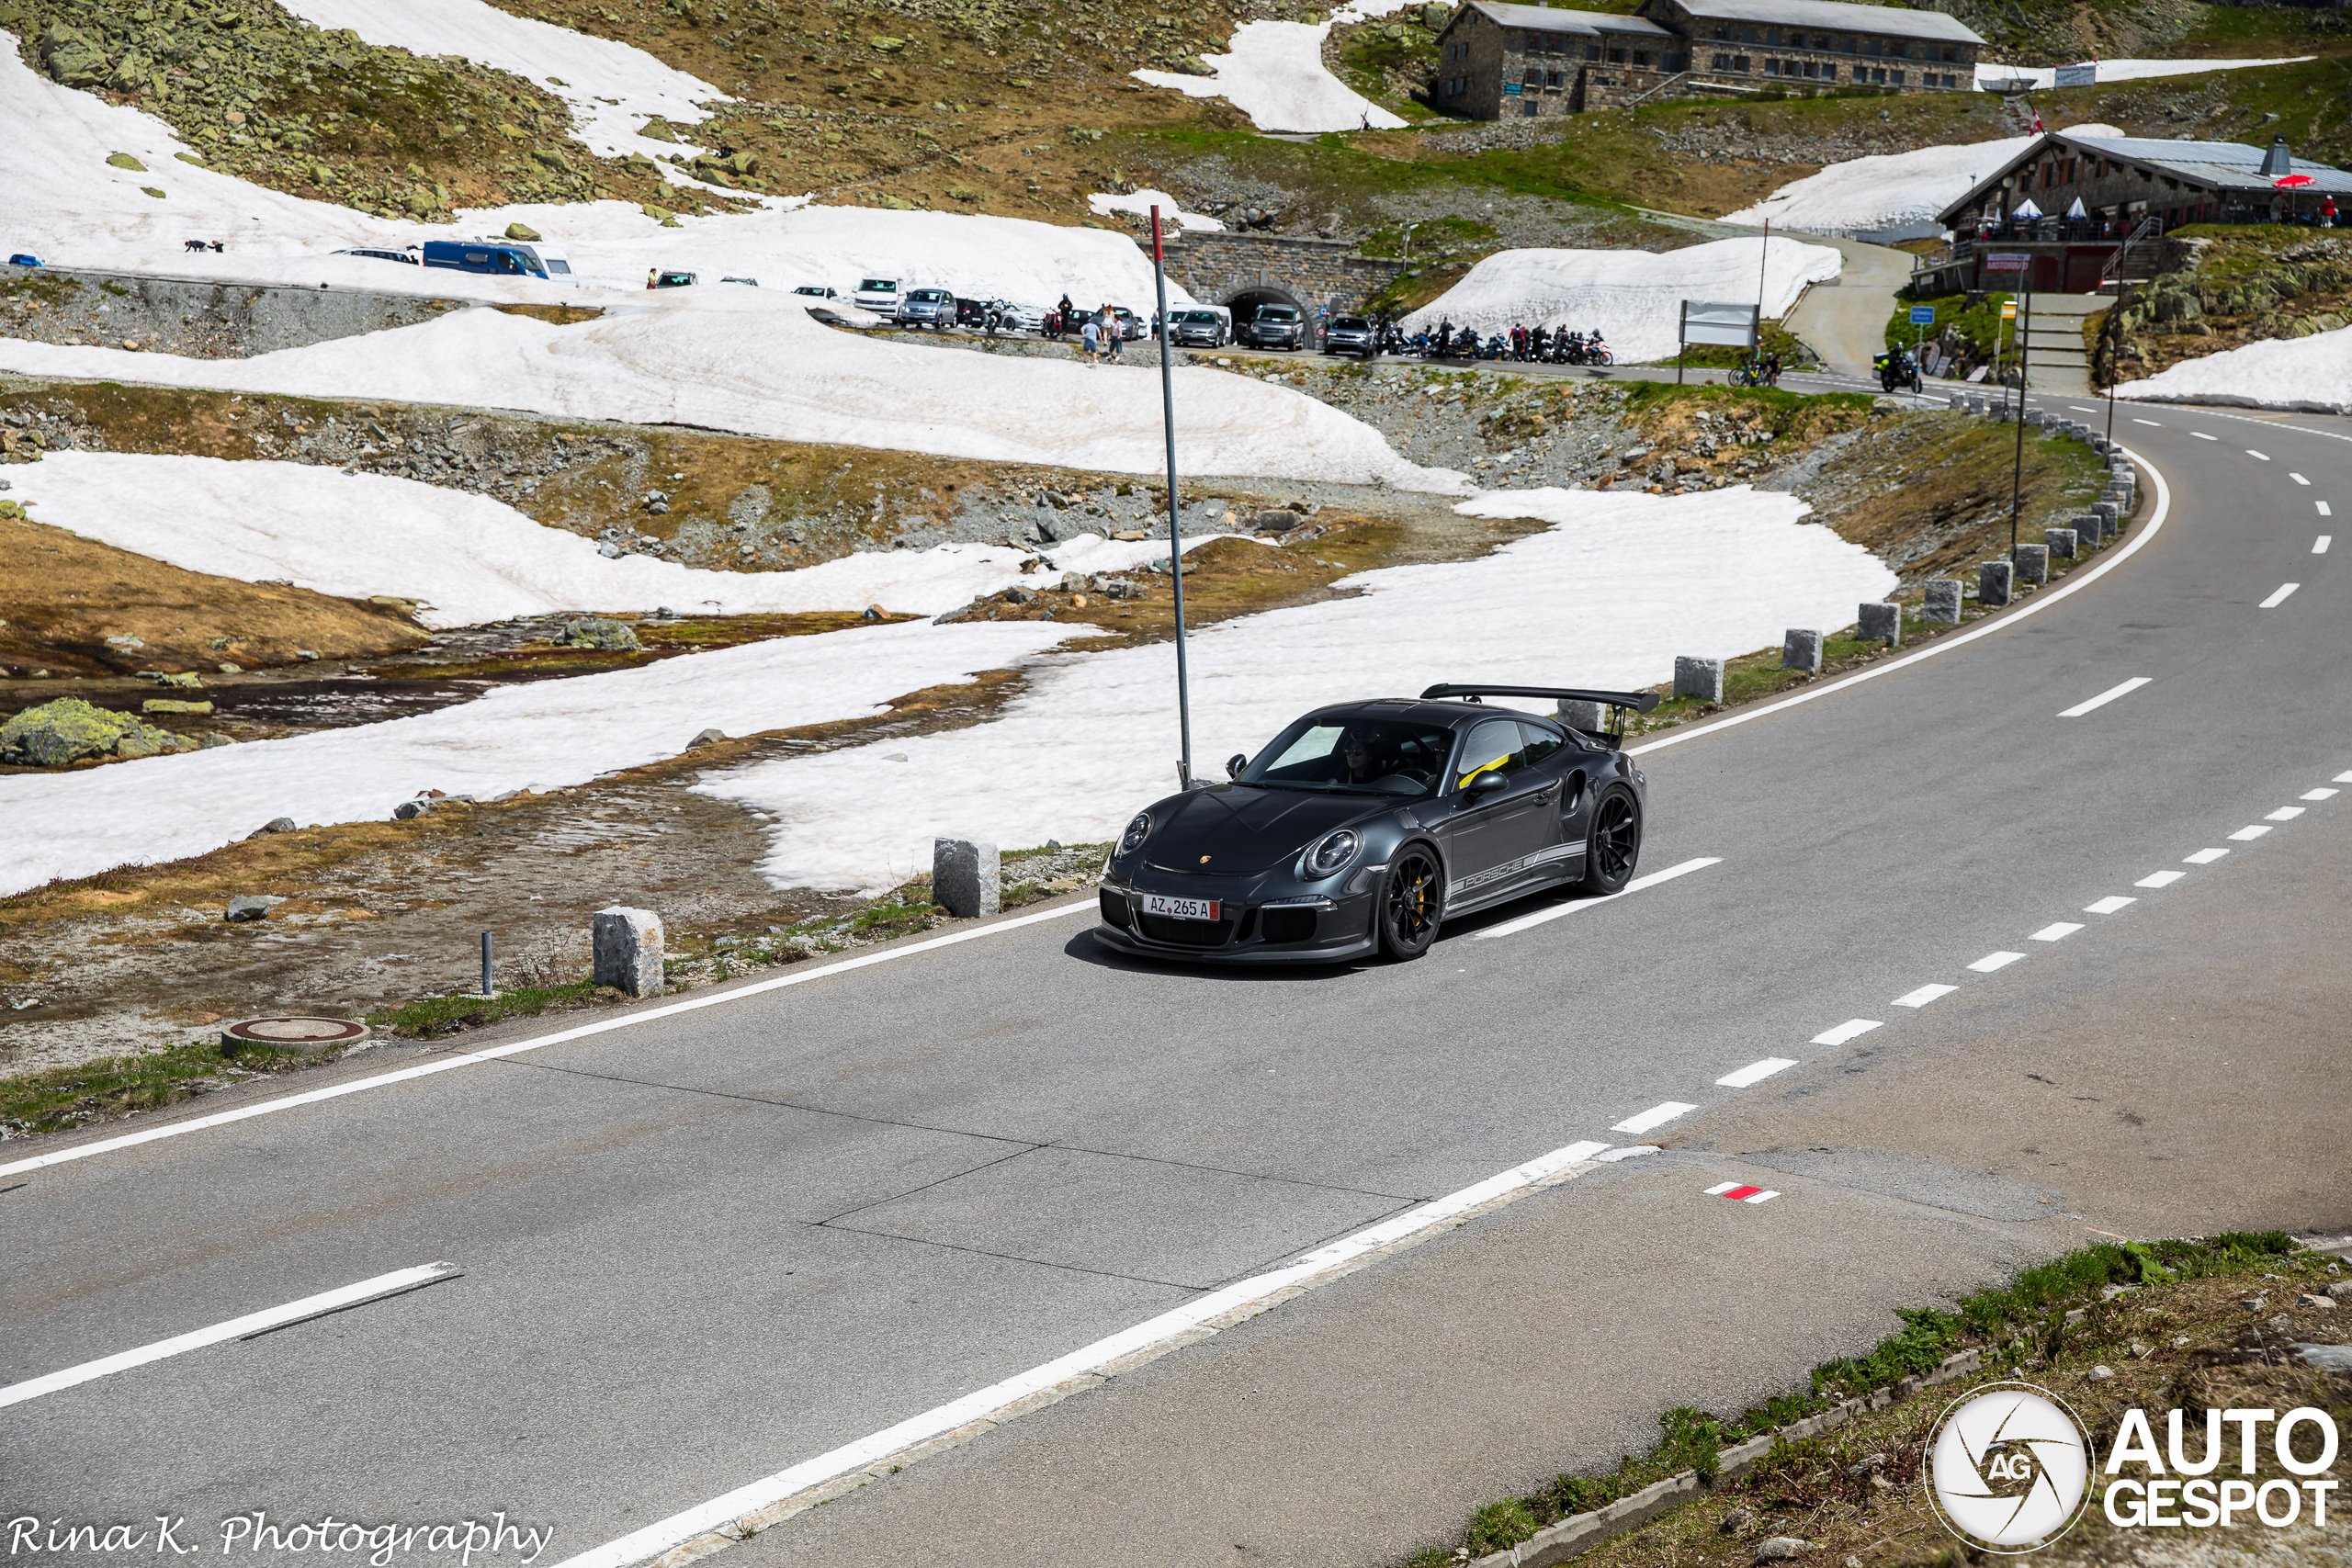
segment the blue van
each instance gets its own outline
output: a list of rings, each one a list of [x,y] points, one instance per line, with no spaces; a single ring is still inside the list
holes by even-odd
[[[442,267],[483,274],[532,276],[552,281],[574,281],[567,259],[526,243],[503,240],[428,241],[423,248],[423,266]]]

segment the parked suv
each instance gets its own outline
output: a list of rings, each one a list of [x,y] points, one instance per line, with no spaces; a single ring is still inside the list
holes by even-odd
[[[1325,332],[1324,352],[1330,355],[1353,354],[1368,360],[1377,356],[1378,351],[1378,334],[1374,323],[1361,316],[1344,315],[1331,319]]]
[[[1192,309],[1172,312],[1169,324],[1170,335],[1179,347],[1216,348],[1226,346],[1226,322],[1217,311],[1207,309]]]
[[[1305,345],[1307,329],[1301,311],[1295,307],[1284,305],[1261,305],[1247,322],[1241,323],[1238,331],[1239,341],[1246,346],[1295,350]]]
[[[956,301],[949,290],[933,288],[922,288],[907,291],[902,297],[897,310],[897,321],[904,327],[928,327],[933,330],[944,330],[956,324]]]
[[[888,317],[895,317],[899,304],[899,280],[892,278],[869,278],[862,279],[854,294],[853,302],[857,308]]]

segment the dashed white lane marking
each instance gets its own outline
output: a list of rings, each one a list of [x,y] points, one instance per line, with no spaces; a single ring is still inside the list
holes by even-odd
[[[2251,448],[2245,450],[2247,455],[2256,458],[2266,462],[2271,460],[2267,455]]]
[[[2332,517],[2332,509],[2329,502],[2323,500],[2315,502],[2318,515],[2324,517]]]
[[[1667,1101],[1638,1113],[1612,1126],[1612,1131],[1633,1134],[1645,1133],[1698,1109],[1691,1103]]]
[[[391,1272],[39,1377],[0,1388],[0,1407],[5,1407],[153,1361],[230,1340],[424,1284],[455,1272],[453,1265],[437,1262]]]
[[[2029,935],[2029,940],[2045,942],[2054,942],[2084,929],[2082,923],[2054,922]]]
[[[2277,822],[2292,820],[2304,813],[2308,807],[2283,807],[2266,814],[2265,820]]]
[[[2205,848],[2185,857],[2185,863],[2203,865],[2211,863],[2226,856],[2230,852],[2223,848]]]
[[[1813,1038],[1812,1043],[1825,1045],[1841,1045],[1883,1025],[1881,1021],[1856,1018],[1836,1026]]]
[[[2352,770],[2348,770],[2335,776],[2332,782],[2338,784],[2352,784]]]
[[[2299,798],[2307,801],[2324,801],[2333,798],[2341,792],[2335,788],[2323,787],[2305,792]]]
[[[1739,1089],[1746,1089],[1798,1064],[1794,1059],[1767,1057],[1715,1080],[1717,1086]]]
[[[2288,582],[2277,590],[2259,604],[2259,608],[2267,609],[2279,606],[2299,589],[2300,584],[2296,582]]]
[[[1616,894],[1580,899],[1510,919],[1476,932],[1471,940],[1487,940],[1513,934],[1585,908],[1595,907],[1721,863],[1721,857],[1699,857],[1631,881]]]
[[[2300,486],[2308,487],[2311,482],[2307,478],[2299,473],[2290,471],[2289,477]]]
[[[1943,996],[1953,993],[1958,987],[1948,984],[1931,983],[1920,987],[1894,999],[1892,1005],[1910,1009],[1920,1008]]]
[[[2154,428],[2164,427],[2157,422],[2134,416],[2133,423]]]
[[[2332,541],[2332,536],[2324,534],[2316,536],[2312,554],[2322,555],[2328,553]]]
[[[2211,434],[2201,432],[2190,432],[2197,438],[2203,439],[2215,442],[2218,438]]]
[[[1765,1190],[1747,1183],[1725,1182],[1706,1190],[1705,1195],[1721,1197],[1750,1203],[1764,1203],[1782,1195],[1775,1190]]]
[[[2096,414],[2101,412],[2096,409],[2075,405],[2068,405],[2069,411],[2092,414]]]
[[[2183,878],[2187,874],[2177,871],[2167,870],[2154,873],[2137,881],[2134,885],[2143,888],[2161,888]]]
[[[2056,715],[2064,719],[2082,716],[2151,682],[2153,678],[2136,677],[2126,681]]]
[[[2135,897],[2125,896],[2108,896],[2085,908],[2085,912],[2103,915],[2114,913],[2137,901]]]
[[[2244,828],[2227,836],[2233,841],[2252,841],[2274,830],[2270,827],[2257,824]]]
[[[1970,970],[1981,973],[1992,973],[2025,958],[2025,953],[2003,950],[1992,953],[1967,965]]]

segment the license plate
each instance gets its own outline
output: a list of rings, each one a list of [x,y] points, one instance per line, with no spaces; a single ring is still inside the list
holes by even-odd
[[[1146,913],[1175,919],[1214,921],[1220,919],[1221,901],[1148,894],[1144,897],[1144,909]]]

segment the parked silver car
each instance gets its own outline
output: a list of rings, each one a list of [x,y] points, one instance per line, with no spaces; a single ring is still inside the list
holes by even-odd
[[[1260,306],[1248,321],[1238,325],[1237,334],[1244,346],[1295,350],[1306,344],[1308,329],[1301,311],[1294,306],[1267,304]]]
[[[896,320],[903,327],[925,327],[937,331],[944,331],[956,325],[956,302],[951,290],[935,288],[920,288],[905,291],[897,308]]]
[[[1330,319],[1324,335],[1324,352],[1332,355],[1352,354],[1368,360],[1377,356],[1379,350],[1378,331],[1372,321],[1363,316],[1342,315]]]
[[[1170,337],[1179,347],[1217,348],[1227,345],[1226,320],[1219,312],[1207,309],[1172,310],[1169,323]]]

